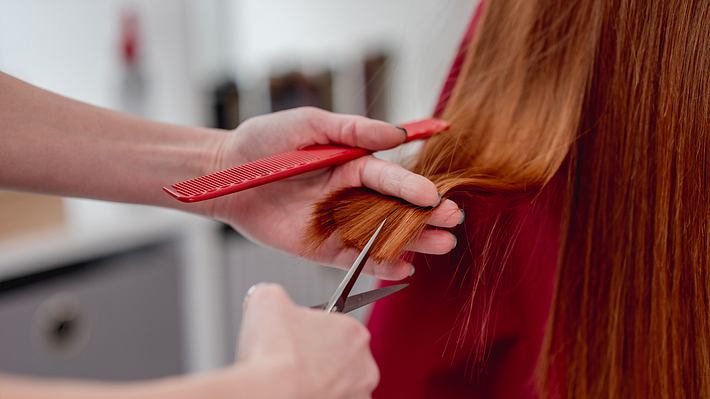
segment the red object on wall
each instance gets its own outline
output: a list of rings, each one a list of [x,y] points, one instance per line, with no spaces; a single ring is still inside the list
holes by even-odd
[[[122,59],[126,65],[132,65],[137,63],[139,44],[139,21],[138,14],[133,10],[123,12],[121,20],[121,33],[120,44]]]

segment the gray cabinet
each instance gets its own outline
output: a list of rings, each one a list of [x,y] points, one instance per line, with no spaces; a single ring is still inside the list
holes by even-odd
[[[54,268],[49,271],[0,282],[0,371],[39,376],[60,376],[114,380],[126,380],[159,377],[179,373],[185,369],[182,352],[180,293],[180,252],[175,242],[142,247],[126,252],[80,263]]]

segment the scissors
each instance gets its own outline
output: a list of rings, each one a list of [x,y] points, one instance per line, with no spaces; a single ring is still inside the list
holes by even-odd
[[[380,224],[354,262],[328,302],[320,305],[313,306],[312,309],[321,309],[329,313],[336,312],[343,313],[347,313],[384,298],[407,287],[407,283],[389,286],[354,295],[349,297],[351,291],[365,264],[369,257],[370,251],[383,227],[386,221],[386,218]]]

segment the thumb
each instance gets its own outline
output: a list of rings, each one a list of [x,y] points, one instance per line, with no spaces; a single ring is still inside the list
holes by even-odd
[[[244,360],[256,356],[265,350],[274,350],[279,344],[279,332],[289,310],[295,306],[283,288],[277,284],[261,283],[251,287],[248,291],[243,304],[243,314],[237,352],[237,359]],[[270,348],[265,348],[264,344],[270,345]]]
[[[315,112],[309,113],[310,123],[316,131],[325,136],[328,142],[377,151],[392,148],[405,142],[407,135],[406,130],[384,122],[371,119],[361,116],[354,115],[338,114],[320,110],[315,110]]]
[[[250,314],[256,312],[260,313],[265,312],[273,313],[294,305],[290,298],[282,286],[272,283],[260,283],[253,286],[248,290],[243,303],[244,314],[246,318]]]

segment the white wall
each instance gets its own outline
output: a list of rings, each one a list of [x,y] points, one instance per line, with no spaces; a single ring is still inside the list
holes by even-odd
[[[402,121],[427,115],[431,109],[456,47],[477,0],[277,0],[62,0],[0,0],[0,70],[54,91],[96,104],[116,108],[119,104],[120,67],[118,46],[120,13],[126,6],[139,10],[142,24],[144,59],[148,81],[147,115],[156,119],[186,124],[206,124],[205,91],[219,73],[235,74],[248,82],[254,78],[264,80],[272,70],[282,67],[302,66],[307,69],[325,65],[341,66],[348,61],[357,61],[369,49],[388,49],[394,52],[394,80],[390,108],[392,121]]]
[[[21,0],[0,0],[0,70],[47,89],[101,106],[117,108],[120,103],[121,66],[119,46],[121,13],[127,6],[138,11],[141,20],[142,52],[147,82],[146,116],[156,119],[185,124],[201,123],[201,113],[195,97],[195,89],[189,68],[185,7],[184,0],[152,0],[148,1],[126,0]]]
[[[122,106],[121,87],[123,81],[120,42],[122,13],[129,8],[139,15],[141,41],[139,50],[146,84],[144,115],[152,119],[188,125],[205,124],[205,110],[197,88],[190,53],[186,0],[152,0],[148,1],[130,0],[0,0],[0,70],[46,89],[96,105],[120,110]],[[94,201],[70,199],[65,202],[69,223],[78,223],[122,212],[131,211],[118,206]]]

